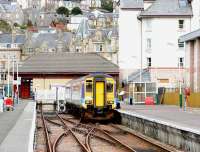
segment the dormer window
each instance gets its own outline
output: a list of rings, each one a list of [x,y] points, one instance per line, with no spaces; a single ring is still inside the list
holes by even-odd
[[[11,44],[7,44],[7,48],[11,48]]]
[[[179,0],[179,6],[182,7],[186,7],[187,5],[187,0]]]

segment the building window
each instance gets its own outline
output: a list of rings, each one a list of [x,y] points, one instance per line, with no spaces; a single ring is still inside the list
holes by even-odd
[[[96,52],[102,52],[103,50],[103,46],[101,45],[96,45]]]
[[[179,48],[183,48],[184,46],[184,42],[181,42],[179,39],[178,41],[178,46]]]
[[[181,57],[179,58],[178,59],[178,67],[183,68],[184,66],[184,59],[185,58]]]
[[[102,45],[100,45],[100,50],[99,48],[100,52],[102,52],[103,48],[102,50]]]
[[[86,80],[86,92],[92,92],[92,80]]]
[[[11,44],[7,44],[7,48],[11,48]]]
[[[1,77],[0,80],[2,81],[6,80],[6,74],[5,73],[1,73],[0,76]]]
[[[147,67],[151,67],[151,57],[148,57],[147,60]]]
[[[147,19],[146,22],[146,26],[147,30],[151,30],[152,26],[152,20],[151,19]]]
[[[179,29],[183,29],[184,27],[184,20],[179,20]]]
[[[32,53],[33,52],[33,48],[28,48],[28,53]]]
[[[147,47],[146,45],[147,49],[151,49],[151,39],[149,37],[146,42],[147,42]]]
[[[113,84],[112,83],[108,83],[107,82],[106,87],[107,92],[113,92]]]

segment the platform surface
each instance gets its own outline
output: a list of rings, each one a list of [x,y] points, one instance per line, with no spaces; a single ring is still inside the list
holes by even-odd
[[[159,105],[131,105],[121,103],[121,109],[118,110],[119,112],[135,116],[140,118],[149,120],[155,122],[170,126],[175,128],[192,132],[200,135],[200,120],[199,122],[200,116],[200,109],[187,108],[186,111],[177,106]]]
[[[0,145],[4,139],[7,135],[8,133],[16,123],[18,119],[23,111],[23,110],[27,104],[27,102],[21,102],[20,104],[16,105],[15,110],[13,111],[1,112],[0,115]]]
[[[34,149],[32,149],[33,145],[33,141],[35,125],[35,119],[36,113],[35,108],[35,104],[34,102],[26,101],[22,101],[20,104],[16,105],[16,107],[14,111],[10,112],[6,112],[0,113],[0,152],[19,152],[17,151],[24,152],[30,152]]]

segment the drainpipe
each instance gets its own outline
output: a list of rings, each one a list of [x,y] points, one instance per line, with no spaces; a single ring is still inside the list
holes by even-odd
[[[179,100],[180,108],[182,108],[182,94],[181,85],[182,87],[181,82],[181,69],[180,60],[179,62]]]
[[[142,64],[143,59],[142,61],[143,57],[142,59],[143,53],[143,36],[142,31],[143,33],[142,26],[142,19],[143,18],[139,17],[138,18],[140,22],[140,29],[141,43],[141,48],[140,52],[141,50],[140,55],[140,61],[141,59],[140,64],[140,85],[142,88],[142,70],[143,64],[142,66],[143,62]],[[141,102],[142,100],[142,95],[141,97]]]
[[[140,18],[140,21],[141,25],[140,23],[141,27],[140,26],[141,30],[140,33],[141,31],[141,50],[140,54],[141,52],[140,56],[141,60],[140,67],[140,84],[142,81],[142,68],[143,64],[142,66],[143,62],[142,64],[143,58],[142,59],[143,53],[143,41],[142,28],[142,18]]]

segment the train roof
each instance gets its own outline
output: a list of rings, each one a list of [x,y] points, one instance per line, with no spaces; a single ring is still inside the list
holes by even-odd
[[[113,77],[107,74],[103,73],[92,73],[90,74],[77,79],[70,80],[70,81],[65,84],[67,85],[73,83],[80,82],[86,79],[86,78],[98,76],[104,76],[109,78],[113,78]]]

